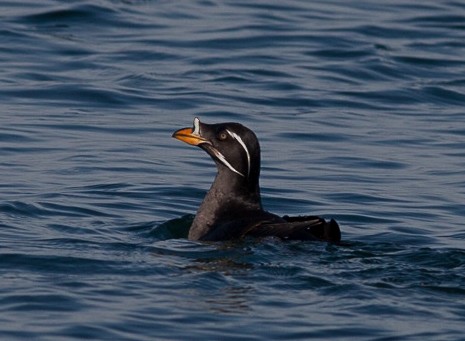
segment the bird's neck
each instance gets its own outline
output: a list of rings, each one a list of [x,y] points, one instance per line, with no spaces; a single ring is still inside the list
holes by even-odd
[[[220,168],[209,192],[216,192],[218,195],[226,200],[236,199],[242,201],[247,206],[256,206],[261,208],[260,190],[258,178],[248,178],[235,174],[224,168]]]
[[[258,179],[252,183],[239,175],[235,174],[232,176],[229,170],[220,170],[217,175],[210,189],[204,199],[198,210],[189,232],[189,239],[199,239],[208,233],[223,221],[238,219],[237,215],[263,211],[262,208]]]

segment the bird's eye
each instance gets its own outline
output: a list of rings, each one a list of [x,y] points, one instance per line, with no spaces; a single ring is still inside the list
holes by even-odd
[[[228,134],[224,131],[220,132],[218,135],[218,139],[222,141],[226,140],[228,136]]]

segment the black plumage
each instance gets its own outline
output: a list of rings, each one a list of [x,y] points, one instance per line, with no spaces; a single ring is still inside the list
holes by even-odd
[[[195,117],[193,127],[180,129],[173,133],[173,137],[189,144],[198,146],[206,151],[213,159],[217,165],[218,173],[211,187],[198,210],[189,232],[189,240],[228,240],[241,238],[245,236],[261,237],[268,236],[274,236],[284,239],[317,240],[339,243],[341,236],[339,226],[334,219],[327,222],[322,218],[314,216],[282,217],[263,210],[261,201],[259,184],[260,164],[260,148],[258,140],[253,131],[238,123],[204,124]]]

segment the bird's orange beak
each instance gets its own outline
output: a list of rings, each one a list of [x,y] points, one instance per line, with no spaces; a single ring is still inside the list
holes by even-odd
[[[194,127],[192,128],[183,128],[178,130],[173,133],[172,137],[173,137],[188,144],[197,146],[198,145],[204,143],[209,143],[209,141],[201,136],[200,134],[200,130],[199,126],[200,122],[197,116],[194,120]]]
[[[207,142],[208,141],[199,135],[193,134],[193,129],[191,128],[183,128],[174,132],[172,136],[173,137],[188,144],[197,146],[198,145],[202,143]]]

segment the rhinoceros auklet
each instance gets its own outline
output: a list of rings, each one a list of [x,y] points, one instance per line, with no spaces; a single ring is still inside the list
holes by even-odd
[[[236,239],[246,236],[258,237],[275,236],[283,239],[318,240],[336,243],[340,242],[341,234],[338,224],[332,218],[328,223],[322,218],[314,216],[282,217],[268,212],[263,209],[261,201],[259,184],[260,162],[260,148],[258,140],[253,131],[238,123],[229,123],[207,124],[203,123],[196,117],[193,123],[193,128],[185,128],[175,131],[172,136],[191,145],[198,146],[207,152],[213,159],[217,166],[218,172],[214,181],[197,212],[189,231],[188,239],[193,240],[218,241]]]

